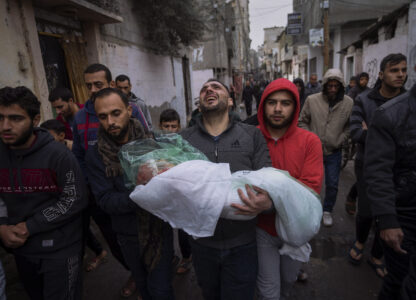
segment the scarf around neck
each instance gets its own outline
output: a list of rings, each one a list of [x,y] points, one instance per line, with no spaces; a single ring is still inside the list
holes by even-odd
[[[122,175],[123,171],[118,157],[118,153],[120,149],[123,145],[118,143],[110,136],[101,125],[98,132],[97,146],[98,144],[98,151],[102,157],[105,167],[106,177],[116,177]],[[130,142],[138,139],[145,138],[145,133],[143,128],[140,122],[136,119],[130,118],[128,125],[128,141]]]

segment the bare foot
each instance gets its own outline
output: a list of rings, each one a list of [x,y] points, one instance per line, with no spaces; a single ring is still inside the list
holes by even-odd
[[[100,255],[99,255],[94,258],[89,262],[88,263],[86,267],[86,271],[89,272],[95,270],[99,266],[107,261],[107,254],[108,254],[106,250],[103,250]]]

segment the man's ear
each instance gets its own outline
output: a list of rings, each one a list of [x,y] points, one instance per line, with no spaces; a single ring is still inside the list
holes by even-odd
[[[378,75],[379,79],[382,80],[383,80],[384,73],[382,72],[384,71],[380,71]]]
[[[127,106],[127,108],[129,116],[130,118],[132,116],[133,108],[130,104]]]
[[[113,79],[110,83],[110,87],[112,88],[116,88],[116,85],[114,80]]]
[[[65,138],[65,132],[62,132],[58,134],[59,141],[63,141]]]
[[[74,99],[73,98],[69,98],[68,101],[68,103],[75,103]]]
[[[233,100],[230,96],[228,99],[228,107],[232,107],[233,105]]]
[[[37,127],[39,125],[41,116],[39,115],[41,114],[38,114],[33,118],[32,123],[34,127]]]

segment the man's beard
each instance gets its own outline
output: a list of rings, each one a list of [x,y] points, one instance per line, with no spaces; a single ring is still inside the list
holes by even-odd
[[[29,140],[32,135],[34,126],[33,125],[32,123],[31,123],[29,128],[25,131],[22,134],[13,144],[10,144],[10,146],[17,147],[19,147],[23,145]]]
[[[265,114],[264,116],[264,120],[267,125],[274,129],[282,129],[288,127],[292,122],[294,117],[294,113],[293,112],[292,116],[286,119],[280,124],[274,124]]]
[[[73,112],[70,106],[69,105],[68,109],[63,115],[65,119],[71,119],[73,115]]]
[[[117,142],[119,142],[123,140],[128,132],[129,126],[128,122],[124,127],[122,127],[119,133],[120,134],[115,135],[108,132],[111,138]],[[108,131],[114,128],[114,127],[109,126]]]
[[[218,104],[214,106],[210,107],[206,107],[202,102],[200,105],[200,109],[202,114],[209,114],[217,112],[223,112],[228,110],[228,104],[220,100],[218,100]]]

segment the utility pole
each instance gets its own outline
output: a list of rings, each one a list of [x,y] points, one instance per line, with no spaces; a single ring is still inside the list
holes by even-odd
[[[329,68],[329,45],[330,41],[329,34],[329,0],[323,0],[321,4],[323,9],[324,23],[324,47],[323,49],[324,61],[323,76],[325,73]]]

